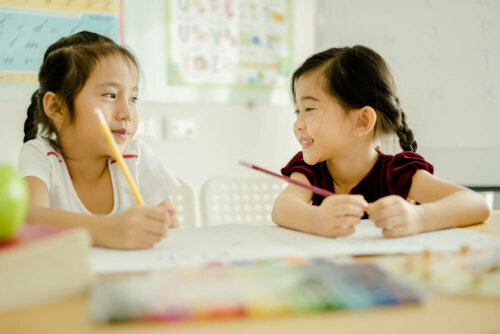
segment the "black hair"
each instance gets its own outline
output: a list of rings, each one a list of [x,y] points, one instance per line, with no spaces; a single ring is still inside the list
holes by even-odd
[[[325,90],[334,97],[346,110],[357,109],[367,106],[373,107],[377,115],[377,120],[374,131],[375,135],[380,134],[396,134],[399,139],[399,144],[403,150],[416,152],[417,146],[413,132],[406,123],[406,116],[401,107],[399,100],[396,95],[394,80],[386,63],[382,57],[370,48],[360,45],[351,47],[331,48],[313,55],[306,60],[292,75],[291,90],[295,101],[296,95],[296,82],[301,76],[314,70],[321,69],[324,75],[326,84]]]

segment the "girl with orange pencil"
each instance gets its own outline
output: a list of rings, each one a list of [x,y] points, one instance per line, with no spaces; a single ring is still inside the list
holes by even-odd
[[[166,236],[168,228],[179,226],[169,197],[179,184],[144,143],[134,137],[138,124],[136,105],[138,93],[138,80],[139,74],[137,62],[131,53],[108,38],[94,33],[84,31],[60,39],[49,47],[45,53],[39,74],[40,87],[33,94],[24,127],[25,136],[20,155],[19,168],[26,178],[30,191],[30,205],[27,219],[28,223],[37,223],[84,227],[88,229],[96,246],[120,249],[138,249],[149,248]],[[101,111],[105,127],[110,129],[111,139],[104,136],[99,121],[94,111],[97,107]],[[116,145],[114,150],[110,144],[111,140]]]
[[[274,221],[282,226],[310,233],[332,237],[345,236],[353,233],[356,225],[365,214],[380,228],[386,237],[397,237],[446,228],[466,225],[484,221],[489,215],[488,205],[479,194],[460,186],[432,176],[434,167],[416,152],[417,145],[395,91],[394,80],[384,59],[374,51],[359,45],[354,47],[332,48],[311,56],[292,75],[292,93],[294,98],[296,119],[293,129],[296,137],[302,148],[282,170],[283,174],[297,181],[324,189],[337,195],[324,197],[306,188],[291,184],[276,198],[272,215]],[[395,155],[384,154],[377,146],[378,139],[385,136],[397,136],[403,151]]]

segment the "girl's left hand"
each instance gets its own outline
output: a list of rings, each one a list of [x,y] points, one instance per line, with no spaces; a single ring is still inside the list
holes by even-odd
[[[399,237],[411,235],[421,232],[421,209],[419,206],[410,203],[401,197],[396,195],[392,195],[381,198],[374,202],[369,204],[367,212],[370,219],[374,222],[376,226],[383,228],[382,232],[385,237]]]
[[[167,198],[157,206],[161,207],[168,213],[167,218],[167,224],[168,228],[178,228],[179,226],[178,220],[176,215],[176,211],[173,206],[169,198]]]

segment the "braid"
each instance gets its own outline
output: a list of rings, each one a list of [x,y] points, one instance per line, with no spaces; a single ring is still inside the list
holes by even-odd
[[[401,148],[405,151],[409,151],[416,152],[417,148],[417,143],[414,138],[414,134],[413,132],[408,126],[406,122],[406,117],[405,113],[401,110],[401,124],[396,133],[399,139],[399,141]]]
[[[38,110],[38,96],[39,90],[37,89],[33,94],[31,98],[31,103],[27,110],[27,117],[24,123],[24,136],[23,143],[36,138],[38,134],[38,126],[36,120],[36,114]]]

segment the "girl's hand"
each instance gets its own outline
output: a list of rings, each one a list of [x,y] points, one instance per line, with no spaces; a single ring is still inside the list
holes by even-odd
[[[411,235],[418,233],[422,230],[421,223],[421,208],[417,205],[411,203],[399,196],[395,195],[392,195],[381,198],[374,202],[369,204],[367,212],[371,220],[374,221],[375,225],[382,228],[382,232],[385,237],[399,237]]]
[[[167,216],[167,224],[168,228],[177,228],[179,227],[179,223],[177,218],[176,211],[173,206],[169,198],[168,198],[164,200],[164,201],[157,205],[159,207],[166,211],[168,215]]]
[[[167,234],[169,221],[168,220],[168,214],[165,209],[157,206],[136,205],[130,209],[121,213],[110,216],[103,217],[102,224],[98,230],[95,240],[96,245],[110,248],[131,250],[134,249],[145,249],[153,247],[155,243],[161,241]]]
[[[315,228],[314,233],[320,235],[328,237],[348,236],[354,232],[354,225],[360,222],[368,204],[365,200],[362,195],[335,195],[326,197],[318,208],[318,215],[316,220],[314,223]]]

